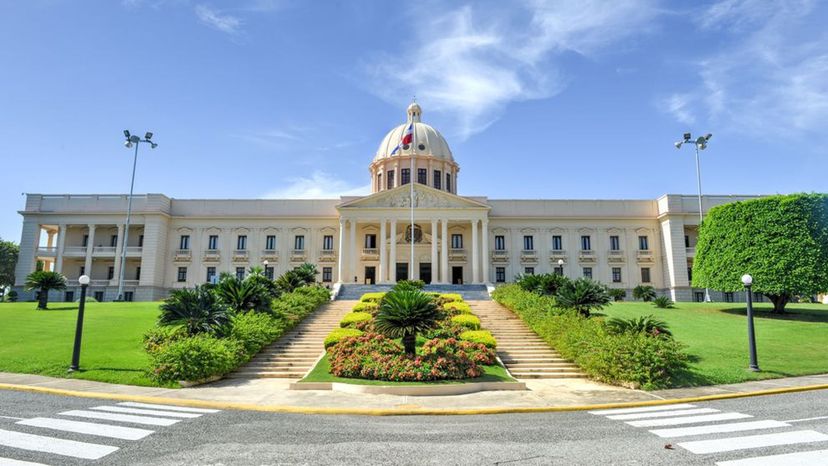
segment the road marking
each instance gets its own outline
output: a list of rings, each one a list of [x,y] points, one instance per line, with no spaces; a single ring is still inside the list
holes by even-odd
[[[113,406],[97,406],[88,409],[99,411],[105,411],[128,414],[148,415],[165,417],[184,418],[197,418],[202,416],[202,414],[153,410]]]
[[[61,419],[38,417],[17,422],[17,424],[78,433],[127,440],[139,440],[155,432],[151,430],[111,425]]]
[[[755,448],[816,442],[828,440],[828,435],[811,430],[800,431],[727,438],[686,442],[677,443],[678,445],[695,454],[703,454],[724,452]]]
[[[73,416],[94,419],[108,420],[112,421],[125,422],[148,425],[163,426],[169,426],[181,421],[174,419],[132,415],[111,413],[96,411],[74,410],[63,412],[58,415]]]
[[[800,419],[791,420],[783,421],[790,423],[801,422],[817,420],[828,419],[828,416],[819,416],[821,417],[816,417]]]
[[[698,408],[694,409],[677,410],[627,414],[606,416],[608,419],[615,420],[628,420],[648,418],[673,417],[685,415],[706,414],[721,412],[719,410],[710,408]]]
[[[625,414],[659,411],[689,408],[694,408],[697,406],[690,404],[676,404],[672,405],[665,405],[645,407],[636,408],[614,409],[610,409],[594,411],[590,411],[591,414],[598,415]]]
[[[0,466],[48,466],[41,463],[37,463],[25,461],[16,460],[8,458],[4,458],[0,457]]]
[[[818,450],[814,451],[774,455],[719,462],[715,463],[719,466],[775,466],[783,464],[785,465],[808,466],[823,466],[828,464],[828,450]]]
[[[143,408],[160,409],[170,411],[175,411],[199,413],[207,414],[220,412],[220,410],[214,409],[197,408],[176,406],[169,405],[155,404],[132,402],[122,402],[117,405],[139,408]]]
[[[119,449],[118,447],[55,438],[4,430],[0,430],[0,445],[20,449],[54,454],[92,460],[99,459]]]
[[[760,421],[744,422],[739,423],[717,424],[698,426],[651,430],[649,432],[661,437],[667,438],[718,433],[736,432],[743,431],[785,427],[791,427],[788,423],[772,420],[764,420]]]
[[[754,417],[746,414],[732,413],[722,413],[709,415],[691,416],[663,419],[657,419],[633,421],[625,422],[629,425],[635,427],[656,427],[674,425],[688,424],[719,421],[741,419]]]
[[[0,416],[0,418],[16,420],[22,420],[26,418],[15,417],[9,416]]]

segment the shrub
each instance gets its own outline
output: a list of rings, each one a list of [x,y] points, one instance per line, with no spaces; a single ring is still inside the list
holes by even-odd
[[[371,321],[373,317],[370,313],[364,312],[352,312],[345,315],[340,322],[340,326],[344,328],[354,327],[360,323]]]
[[[370,293],[366,293],[361,296],[360,300],[361,302],[380,303],[386,294],[385,292],[372,292]]]
[[[378,303],[374,302],[358,302],[353,306],[352,311],[355,312],[366,312],[374,314],[378,311],[379,307]]]
[[[667,296],[659,296],[652,301],[655,307],[665,309],[674,308],[674,302]]]
[[[530,291],[542,295],[547,295],[554,296],[560,288],[570,282],[569,278],[560,274],[527,274],[516,276],[516,282],[520,287],[526,291]]]
[[[319,272],[315,265],[310,263],[304,263],[299,266],[293,269],[293,273],[302,281],[303,285],[311,285],[316,283],[316,276],[319,275]]]
[[[626,291],[625,289],[615,288],[611,288],[608,290],[608,294],[612,299],[612,300],[617,302],[622,301],[626,298]]]
[[[224,333],[231,320],[231,314],[227,306],[218,300],[214,294],[202,286],[197,286],[193,289],[188,288],[173,290],[170,295],[160,306],[161,314],[158,322],[159,326],[182,326],[190,336],[202,333]]]
[[[616,318],[611,318],[606,321],[607,329],[611,334],[632,333],[642,333],[656,337],[663,337],[668,338],[673,336],[667,324],[651,315],[647,315],[628,319]]]
[[[360,330],[348,328],[339,328],[331,331],[324,341],[324,346],[326,350],[346,338],[357,337],[364,333]]]
[[[489,331],[481,330],[471,330],[460,333],[459,337],[461,340],[473,342],[482,344],[489,348],[496,348],[497,344],[496,340]]]
[[[557,305],[563,308],[575,310],[585,316],[589,316],[591,311],[601,309],[610,302],[610,297],[605,286],[597,282],[587,278],[580,278],[572,281],[558,290],[556,297]]]
[[[66,290],[66,280],[64,276],[56,272],[38,270],[28,275],[25,281],[25,288],[28,290],[39,290],[37,310],[43,310],[47,309],[48,301],[48,292],[51,290]]]
[[[252,356],[261,350],[265,346],[281,335],[283,331],[283,326],[275,319],[267,314],[247,313],[236,316],[233,320],[233,324],[230,337],[239,342],[248,356]]]
[[[4,297],[5,301],[10,302],[17,302],[18,300],[18,292],[15,290],[10,290]]]
[[[384,296],[374,323],[376,331],[392,338],[401,338],[407,355],[413,357],[415,353],[416,338],[417,334],[425,332],[435,327],[442,314],[437,308],[431,297],[420,291],[406,290],[390,292]]]
[[[181,339],[162,346],[152,356],[153,360],[150,375],[153,379],[160,382],[183,381],[196,381],[223,375],[233,370],[237,365],[244,351],[239,343],[231,339],[222,339],[204,335],[199,335]]]
[[[474,315],[468,314],[459,314],[451,317],[451,322],[471,330],[480,330],[480,319]]]
[[[425,282],[421,280],[399,280],[394,287],[395,290],[402,289],[413,289],[422,290],[425,286]]]
[[[464,302],[458,301],[454,301],[443,304],[442,308],[443,310],[453,314],[471,314],[472,312],[470,305]]]
[[[146,352],[151,354],[156,352],[163,346],[169,343],[180,340],[187,337],[186,330],[182,327],[160,327],[156,326],[147,331],[143,336],[143,345]]]
[[[457,293],[442,293],[437,296],[445,302],[462,302],[463,300],[462,295]]]
[[[656,294],[655,290],[653,286],[645,285],[637,285],[633,290],[632,294],[634,299],[638,299],[647,302],[651,301],[656,298]]]
[[[540,318],[565,312],[565,310],[557,306],[555,299],[549,296],[544,296],[531,292],[527,292],[523,290],[517,284],[509,284],[497,287],[495,291],[497,296],[496,300],[508,308],[519,314],[524,313],[528,313],[533,315],[533,317]]]
[[[309,314],[315,310],[321,305],[329,301],[330,297],[329,290],[320,286],[303,286],[290,293],[282,294],[279,299],[274,300],[272,306],[275,315],[286,322],[289,327],[300,321]]]
[[[225,275],[214,288],[213,291],[220,301],[236,312],[247,312],[249,311],[271,313],[271,308],[272,294],[266,287],[261,284],[261,279],[267,277],[255,278],[248,278],[241,280],[234,276],[229,276]]]
[[[306,285],[304,278],[300,273],[295,270],[289,270],[277,278],[275,282],[276,287],[283,293],[290,293]]]

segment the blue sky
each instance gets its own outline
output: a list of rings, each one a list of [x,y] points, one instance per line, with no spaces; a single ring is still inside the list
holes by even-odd
[[[434,2],[255,0],[132,0],[128,1],[0,0],[0,162],[0,237],[19,241],[23,192],[62,193],[127,193],[132,153],[122,146],[122,130],[154,131],[159,148],[140,152],[135,192],[157,192],[180,198],[329,197],[367,191],[367,166],[386,131],[405,120],[405,108],[414,94],[423,108],[423,119],[444,133],[461,167],[459,194],[507,198],[654,198],[665,193],[696,193],[694,165],[691,148],[676,151],[672,144],[684,131],[715,134],[701,161],[705,193],[766,193],[828,190],[828,32],[828,5],[818,1],[730,0],[699,2],[660,2],[655,0]]]

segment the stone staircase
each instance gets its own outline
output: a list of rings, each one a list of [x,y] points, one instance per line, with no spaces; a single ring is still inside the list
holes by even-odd
[[[339,300],[328,303],[306,318],[293,329],[271,345],[265,348],[245,365],[228,375],[229,378],[289,378],[298,379],[303,377],[313,366],[324,350],[324,339],[334,329],[339,327],[339,323],[342,317],[351,310],[356,301]]]
[[[535,333],[518,317],[512,312],[494,301],[468,301],[474,313],[480,318],[482,326],[491,332],[498,342],[498,355],[509,371],[515,378],[522,379],[579,378],[586,377],[575,364],[564,359]]]
[[[427,284],[424,290],[428,292],[449,293],[457,293],[461,295],[464,300],[490,300],[486,285],[480,284],[458,285],[436,284]],[[358,300],[364,293],[373,292],[387,292],[394,286],[389,284],[373,285],[349,284],[343,284],[336,298],[338,300]]]

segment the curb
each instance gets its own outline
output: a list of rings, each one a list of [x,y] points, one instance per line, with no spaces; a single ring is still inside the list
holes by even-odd
[[[380,416],[409,415],[474,415],[497,414],[563,412],[653,406],[681,403],[720,400],[811,391],[828,389],[828,384],[824,384],[715,395],[636,402],[628,402],[587,405],[526,407],[450,409],[410,408],[399,409],[377,408],[322,408],[272,405],[266,406],[247,403],[227,402],[157,397],[153,396],[78,391],[16,384],[0,383],[0,390],[6,390],[67,396],[174,405],[218,409],[300,414],[357,415]]]

